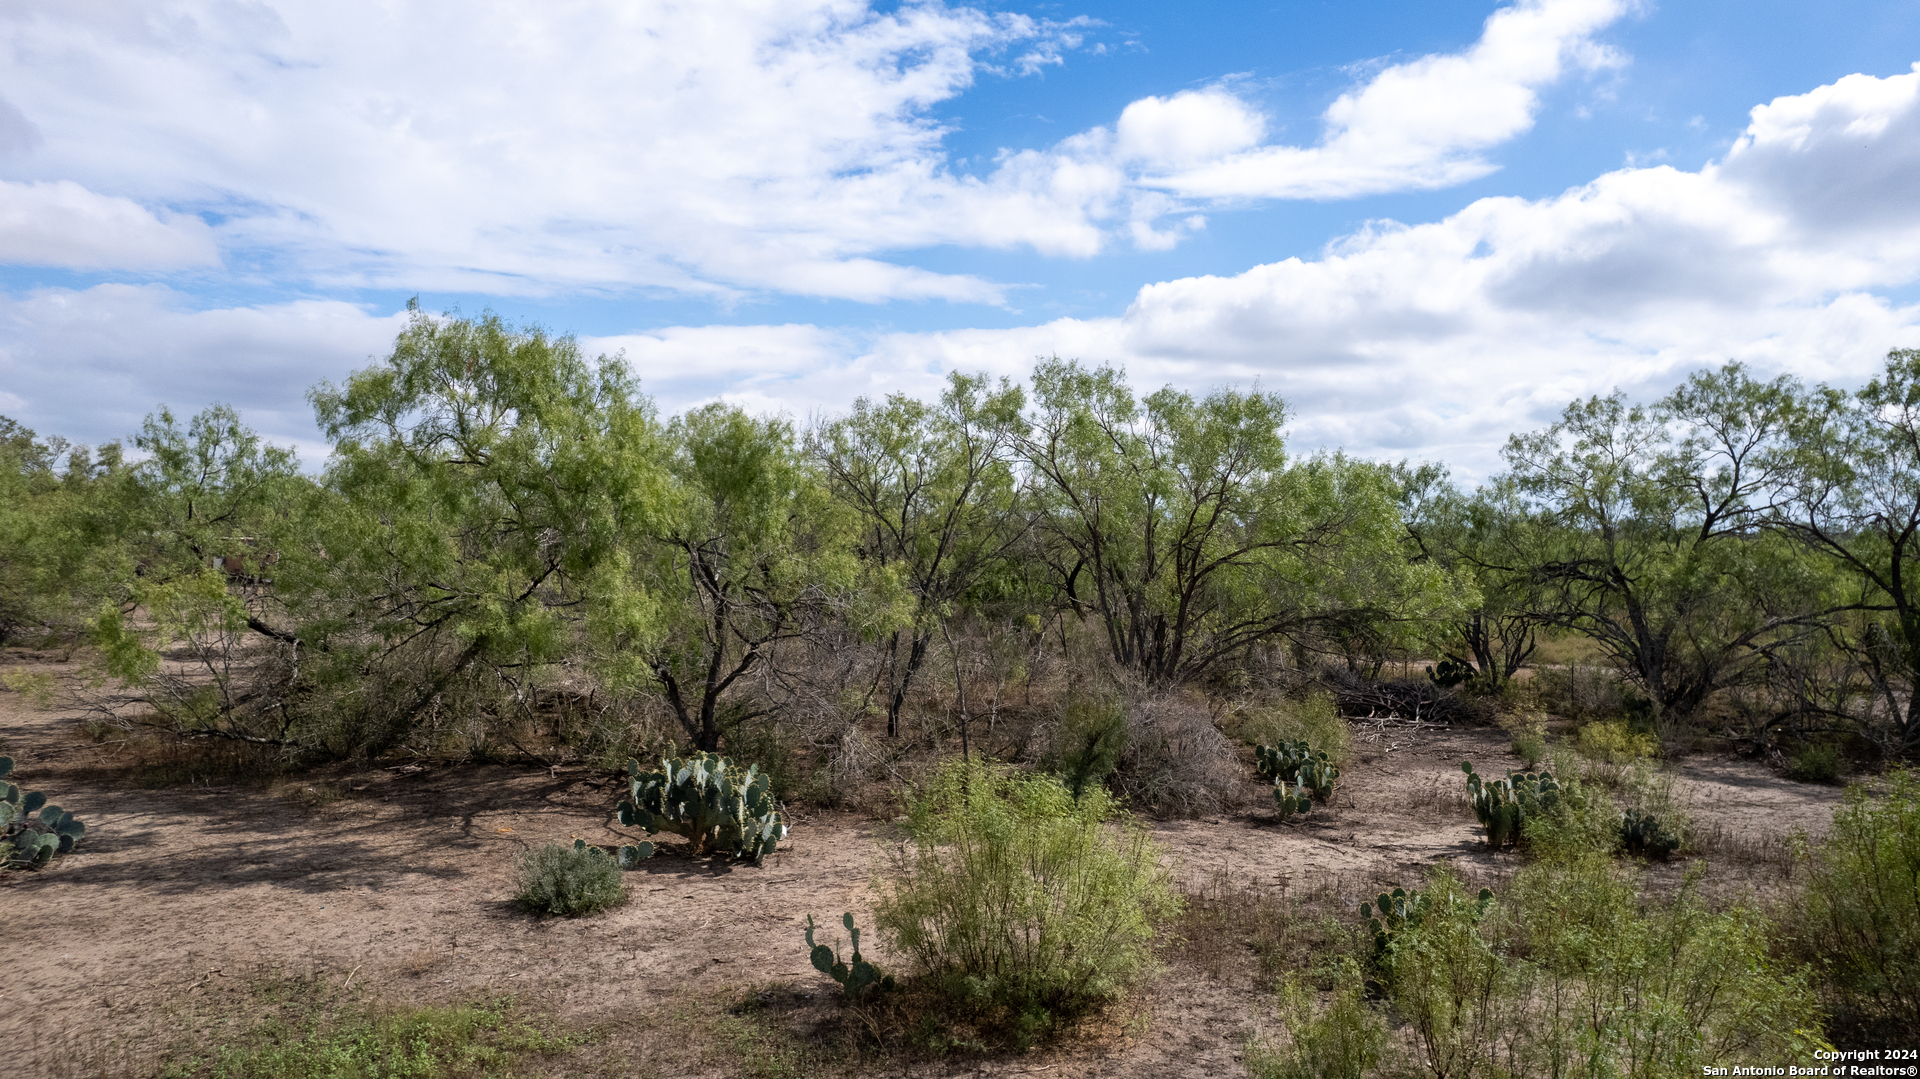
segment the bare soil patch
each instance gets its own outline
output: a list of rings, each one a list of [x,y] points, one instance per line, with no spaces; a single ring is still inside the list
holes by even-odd
[[[6,964],[11,999],[36,1003],[0,1011],[0,1028],[23,1075],[142,1073],[181,1037],[220,1038],[214,1021],[264,977],[303,977],[394,1004],[444,1002],[508,993],[600,1038],[567,1073],[737,1075],[753,1053],[789,1054],[804,1074],[808,1040],[850,1028],[829,981],[809,968],[800,938],[807,914],[832,925],[845,910],[870,927],[871,878],[890,834],[889,823],[847,813],[796,813],[791,841],[759,867],[688,856],[673,843],[629,877],[632,901],[602,916],[536,921],[512,906],[511,858],[527,846],[576,838],[609,846],[633,838],[613,820],[618,780],[583,768],[425,763],[309,774],[261,785],[201,784],[151,790],[131,786],[122,748],[82,737],[84,716],[0,691],[0,736],[24,780],[88,822],[86,843],[42,873],[10,873],[0,885],[16,929]],[[1353,921],[1352,908],[1385,887],[1417,884],[1428,867],[1448,859],[1464,877],[1496,883],[1514,869],[1513,855],[1487,852],[1466,805],[1458,762],[1472,758],[1484,771],[1516,764],[1500,732],[1377,722],[1356,726],[1356,752],[1333,802],[1282,826],[1249,780],[1249,808],[1235,814],[1154,824],[1183,888],[1194,894],[1298,901]],[[1270,1018],[1271,971],[1261,964],[1253,922],[1189,920],[1184,925],[1228,927],[1234,940],[1170,946],[1160,979],[1134,1003],[1059,1044],[1019,1054],[919,1060],[910,1074],[1195,1077],[1239,1074],[1245,1038]],[[1840,792],[1786,781],[1749,762],[1706,758],[1681,763],[1678,782],[1699,826],[1716,836],[1708,878],[1739,889],[1780,871],[1768,858],[1794,832],[1824,830]],[[69,676],[57,656],[11,653],[8,666]]]

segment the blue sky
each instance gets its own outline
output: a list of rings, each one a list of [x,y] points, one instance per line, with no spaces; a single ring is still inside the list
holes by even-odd
[[[21,0],[0,13],[0,413],[90,442],[127,434],[150,409],[233,402],[265,433],[320,458],[303,391],[380,356],[410,295],[432,309],[489,309],[580,335],[591,350],[623,351],[667,412],[716,397],[804,418],[845,408],[857,394],[929,393],[952,368],[1020,375],[1038,353],[1126,365],[1138,386],[1264,385],[1289,397],[1295,446],[1444,460],[1471,477],[1495,470],[1506,434],[1547,422],[1570,397],[1619,388],[1643,398],[1724,359],[1846,384],[1865,378],[1888,348],[1920,346],[1920,1],[1787,4],[1534,0],[1505,4],[869,4],[854,0],[389,4],[366,0]]]

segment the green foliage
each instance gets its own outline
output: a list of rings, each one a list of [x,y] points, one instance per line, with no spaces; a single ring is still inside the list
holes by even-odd
[[[695,854],[725,849],[738,859],[760,862],[787,834],[788,828],[772,797],[769,778],[751,764],[743,770],[723,756],[701,752],[685,759],[663,758],[658,771],[643,771],[638,761],[629,761],[629,797],[617,805],[618,819],[623,826],[644,828],[649,834],[669,831],[687,838]],[[653,853],[649,843],[644,854],[636,848],[631,859],[622,847],[622,860],[637,860]]]
[[[1090,788],[1078,799],[1055,777],[951,760],[916,793],[907,821],[906,835],[876,907],[876,923],[892,944],[951,1005],[972,1011],[999,1011],[1020,1028],[1034,1034],[1060,1017],[1114,1000],[1148,970],[1156,933],[1181,907],[1147,831],[1118,816],[1117,806],[1102,788]]]
[[[1887,774],[1884,792],[1877,795],[1860,783],[1848,787],[1825,840],[1811,848],[1808,858],[1809,875],[1795,919],[1800,954],[1823,967],[1836,1001],[1855,1021],[1890,1033],[1920,1031],[1920,774],[1902,767]]]
[[[1505,451],[1511,470],[1490,486],[1514,520],[1482,562],[1506,566],[1536,594],[1527,602],[1541,622],[1577,632],[1594,642],[1645,695],[1657,725],[1683,721],[1723,688],[1762,679],[1779,651],[1819,637],[1839,594],[1832,575],[1804,556],[1802,547],[1766,527],[1779,494],[1794,483],[1796,469],[1785,447],[1805,414],[1802,394],[1790,378],[1757,382],[1738,364],[1697,374],[1653,407],[1630,405],[1621,393],[1569,403],[1558,422],[1541,431],[1512,436]]]
[[[1471,762],[1463,761],[1461,767],[1466,775],[1471,804],[1477,818],[1486,831],[1489,845],[1496,849],[1517,845],[1522,838],[1528,820],[1551,814],[1560,804],[1561,787],[1550,772],[1517,773],[1510,770],[1504,778],[1487,781],[1475,772]]]
[[[1111,698],[1098,699],[1077,693],[1069,699],[1061,717],[1058,745],[1050,756],[1050,768],[1061,776],[1077,800],[1091,787],[1100,785],[1116,768],[1126,747],[1127,719],[1124,702]]]
[[[660,601],[634,571],[634,545],[663,527],[676,511],[676,491],[664,469],[661,432],[625,364],[615,357],[589,361],[572,338],[514,326],[495,316],[433,318],[416,308],[388,358],[337,385],[322,383],[308,395],[333,446],[324,493],[306,513],[304,542],[284,547],[273,590],[289,604],[289,635],[298,640],[312,732],[305,738],[330,753],[376,752],[414,736],[458,735],[469,752],[485,743],[487,718],[520,720],[539,675],[570,659],[614,689],[630,688],[646,680],[644,662],[664,632]]]
[[[1574,779],[1563,761],[1556,764],[1560,778],[1558,796],[1544,811],[1529,814],[1523,823],[1521,838],[1530,859],[1548,862],[1565,861],[1589,855],[1607,855],[1618,849],[1621,841],[1621,812],[1612,797],[1604,790]],[[1668,816],[1678,828],[1681,817],[1668,799],[1645,797],[1638,802],[1643,808]]]
[[[1660,747],[1653,735],[1635,732],[1626,721],[1591,722],[1579,730],[1578,743],[1581,754],[1608,764],[1618,765],[1657,755]]]
[[[1412,917],[1391,935],[1382,964],[1395,1010],[1412,1025],[1430,1070],[1441,1079],[1475,1075],[1483,1070],[1480,1062],[1493,1055],[1499,1040],[1510,1033],[1517,1018],[1515,974],[1478,930],[1491,904],[1467,891],[1448,870],[1440,870],[1422,893],[1417,907],[1406,912]]]
[[[446,1006],[409,1007],[390,1011],[351,1011],[344,1014],[324,1007],[296,1008],[293,1015],[278,1015],[250,1022],[245,1030],[227,1036],[205,1056],[176,1056],[159,1074],[162,1079],[454,1079],[521,1074],[526,1066],[568,1054],[585,1040],[577,1035],[556,1033],[517,1013],[509,998]]]
[[[859,950],[860,931],[855,925],[851,912],[843,914],[843,924],[851,935],[851,962],[840,961],[832,947],[814,940],[815,928],[812,915],[808,916],[804,938],[809,950],[810,961],[816,970],[828,975],[841,985],[847,1000],[860,1001],[869,991],[884,992],[894,988],[894,979],[865,960]]]
[[[1647,1077],[1700,1073],[1701,1066],[1737,1055],[1752,1059],[1793,1060],[1821,1046],[1821,1016],[1806,969],[1781,963],[1768,953],[1772,927],[1758,912],[1739,906],[1713,911],[1697,896],[1698,871],[1689,874],[1679,893],[1665,902],[1641,902],[1637,871],[1621,869],[1603,854],[1590,852],[1571,859],[1538,863],[1520,871],[1506,894],[1500,920],[1489,929],[1516,980],[1524,1013],[1504,1052],[1516,1072]]]
[[[1394,935],[1382,965],[1396,1009],[1413,1026],[1432,1074],[1443,1077],[1521,1075],[1655,1077],[1698,1073],[1701,1066],[1739,1053],[1758,1059],[1792,1059],[1824,1044],[1806,971],[1778,964],[1767,952],[1769,927],[1759,915],[1742,907],[1714,913],[1697,899],[1692,878],[1668,903],[1640,904],[1635,880],[1597,853],[1579,857],[1535,863],[1522,870],[1500,902],[1474,897],[1445,870],[1430,881],[1421,920]]]
[[[1837,746],[1829,742],[1816,742],[1804,745],[1789,759],[1787,771],[1788,777],[1801,782],[1840,786],[1845,770],[1845,759]]]
[[[1247,1055],[1248,1073],[1256,1079],[1359,1079],[1374,1074],[1390,1043],[1385,1016],[1368,1001],[1363,972],[1349,956],[1339,960],[1331,1000],[1323,1008],[1315,1008],[1313,989],[1295,972],[1288,973],[1275,988],[1280,1015],[1288,1034],[1284,1047],[1260,1040],[1249,1043]]]
[[[1433,905],[1433,897],[1417,889],[1410,891],[1397,887],[1391,893],[1378,893],[1374,903],[1361,903],[1361,916],[1372,936],[1376,961],[1385,961],[1393,943],[1400,935],[1419,928]],[[1483,887],[1476,897],[1480,913],[1484,914],[1485,908],[1493,900],[1493,892]]]
[[[1814,553],[1845,581],[1856,616],[1835,626],[1832,638],[1854,673],[1844,703],[1859,709],[1863,733],[1895,756],[1920,751],[1920,674],[1920,348],[1889,351],[1881,374],[1854,394],[1823,386],[1814,391],[1790,438],[1794,471],[1791,496],[1772,522]]]
[[[879,619],[891,634],[906,636],[904,651],[895,638],[888,651],[888,733],[894,736],[911,683],[926,658],[941,618],[1004,572],[1013,548],[1029,531],[1020,484],[1011,464],[1026,396],[1017,384],[954,372],[936,405],[893,394],[883,404],[860,398],[849,415],[826,426],[814,441],[813,452],[826,469],[834,496],[856,511],[862,523],[860,544],[867,557],[898,576],[907,594],[906,608]]]
[[[536,915],[573,917],[593,913],[623,904],[628,898],[619,863],[600,848],[576,839],[572,846],[554,842],[523,853],[514,861],[518,887],[515,900],[522,908]]]
[[[1524,761],[1526,770],[1532,771],[1546,758],[1547,716],[1537,709],[1523,707],[1503,715],[1500,719],[1500,724],[1510,735],[1512,751]]]
[[[1401,527],[1391,478],[1384,468],[1336,456],[1289,462],[1280,432],[1286,409],[1276,394],[1222,390],[1200,399],[1168,387],[1139,399],[1117,369],[1088,367],[1055,358],[1035,367],[1032,427],[1020,446],[1035,482],[1043,553],[1063,589],[1098,621],[1115,664],[1162,684],[1194,679],[1253,645],[1312,627],[1334,631],[1393,626],[1381,613],[1424,614],[1453,605],[1451,582],[1431,566],[1409,564],[1398,548]]]
[[[1345,766],[1350,762],[1352,734],[1350,726],[1340,714],[1333,697],[1325,692],[1316,692],[1301,698],[1281,698],[1263,706],[1248,709],[1237,718],[1236,737],[1256,746],[1304,741],[1326,752],[1335,765]]]
[[[0,756],[0,868],[37,869],[45,867],[55,856],[70,853],[86,834],[86,825],[61,807],[48,803],[48,796],[38,791],[25,792],[5,778],[11,774],[15,763],[12,757]]]
[[[0,643],[22,638],[49,642],[72,639],[90,617],[103,595],[118,594],[114,583],[131,575],[131,560],[119,538],[123,531],[125,466],[119,443],[103,445],[97,455],[54,435],[46,438],[0,415]]]
[[[650,542],[638,546],[640,580],[661,603],[665,635],[646,660],[652,677],[696,750],[716,752],[731,728],[766,716],[769,704],[743,692],[747,674],[778,660],[782,643],[798,641],[832,613],[859,619],[861,568],[853,550],[855,519],[834,500],[799,448],[790,422],[756,417],[735,406],[716,403],[684,413],[669,424],[664,443],[677,506]]]

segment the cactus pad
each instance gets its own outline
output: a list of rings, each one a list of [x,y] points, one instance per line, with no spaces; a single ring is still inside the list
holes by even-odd
[[[642,828],[652,835],[664,830],[687,837],[696,853],[725,849],[739,859],[759,861],[787,836],[788,828],[770,793],[770,778],[751,765],[743,769],[718,754],[702,753],[683,759],[663,758],[659,770],[643,771],[638,761],[629,760],[630,796],[616,807],[621,825]],[[634,861],[652,855],[651,843],[634,847]]]

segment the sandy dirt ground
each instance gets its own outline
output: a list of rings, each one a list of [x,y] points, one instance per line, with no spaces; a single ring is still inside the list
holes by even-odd
[[[512,856],[530,846],[576,837],[605,846],[632,840],[611,815],[621,791],[614,777],[581,769],[454,765],[378,769],[268,787],[132,789],[100,780],[116,749],[80,738],[77,713],[36,708],[18,693],[0,692],[0,737],[17,763],[15,779],[79,815],[90,827],[85,844],[45,872],[8,874],[0,887],[12,930],[4,964],[9,999],[36,1005],[0,1009],[0,1035],[24,1075],[89,1074],[81,1060],[136,1059],[201,1014],[191,1006],[267,973],[302,972],[404,1004],[510,992],[572,1023],[618,1025],[653,1010],[755,989],[830,1008],[831,983],[808,967],[801,936],[807,914],[833,925],[844,910],[870,926],[871,879],[892,832],[886,822],[837,812],[796,815],[790,841],[760,867],[689,858],[672,847],[628,876],[633,902],[591,919],[534,921],[510,905]],[[1467,878],[1496,880],[1513,870],[1513,856],[1488,853],[1467,810],[1458,762],[1471,757],[1484,771],[1513,764],[1500,732],[1364,723],[1334,803],[1284,827],[1264,812],[1153,824],[1181,886],[1334,896],[1347,908],[1394,884],[1416,885],[1427,866],[1449,858]],[[1248,977],[1217,977],[1173,962],[1109,1034],[1030,1054],[924,1064],[914,1074],[1196,1077],[1241,1074],[1244,1039],[1267,1018],[1267,994]],[[1838,791],[1788,782],[1751,763],[1707,758],[1681,764],[1679,786],[1695,814],[1764,856],[1796,829],[1818,834],[1828,823]],[[645,1072],[725,1075],[725,1064],[670,1054]],[[45,656],[16,653],[2,660],[14,669],[64,671]]]

